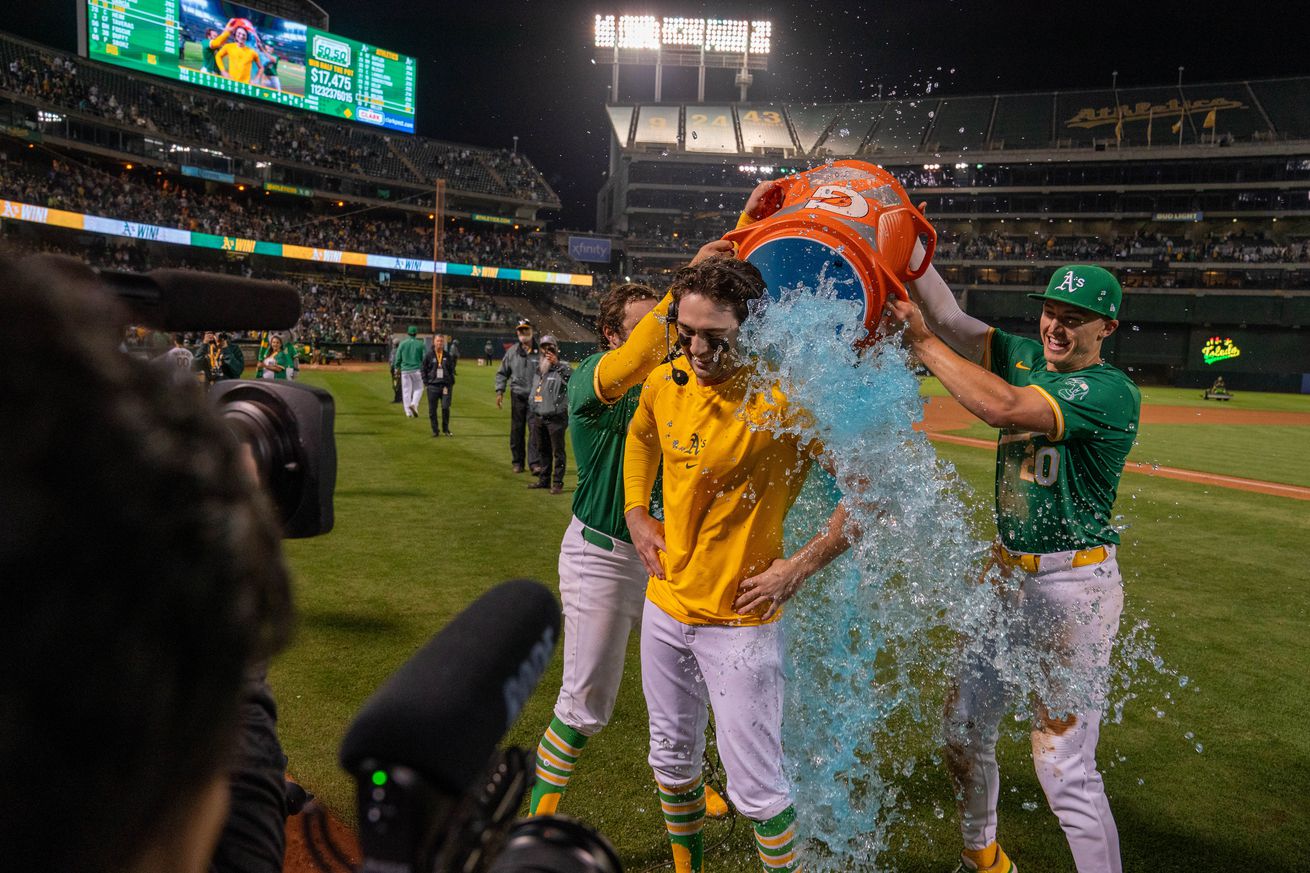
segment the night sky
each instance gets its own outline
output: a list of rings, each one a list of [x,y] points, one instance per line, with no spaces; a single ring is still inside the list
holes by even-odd
[[[1172,84],[1183,64],[1185,83],[1310,74],[1310,8],[1298,3],[1132,2],[1012,2],[1008,0],[906,0],[900,3],[806,1],[636,4],[535,0],[472,0],[407,3],[396,0],[318,1],[329,13],[332,31],[420,58],[418,132],[441,139],[508,148],[514,136],[565,202],[559,225],[577,229],[593,228],[595,196],[607,166],[609,135],[603,108],[610,82],[610,67],[591,64],[592,21],[595,13],[767,17],[774,21],[774,48],[769,71],[757,74],[750,98],[825,102],[876,98],[880,83],[887,94],[966,94],[1108,86],[1116,69],[1120,86]],[[49,0],[9,5],[1,28],[68,51],[76,50],[76,0]],[[695,70],[666,71],[664,100],[695,100]],[[625,71],[623,99],[653,100],[653,72]],[[710,77],[707,100],[735,99],[729,72]]]

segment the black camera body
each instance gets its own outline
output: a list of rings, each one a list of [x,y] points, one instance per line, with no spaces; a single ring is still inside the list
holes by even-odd
[[[329,392],[313,386],[269,380],[226,380],[214,383],[209,390],[210,399],[238,440],[249,449],[262,484],[276,506],[286,538],[308,538],[329,532],[334,525],[333,498],[337,468],[334,429],[335,404]]]

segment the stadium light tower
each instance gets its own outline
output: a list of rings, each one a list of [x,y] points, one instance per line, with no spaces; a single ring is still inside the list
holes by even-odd
[[[738,69],[734,83],[740,87],[741,102],[745,102],[749,86],[753,83],[752,70],[767,70],[768,56],[771,52],[772,22],[767,20],[667,17],[648,15],[595,14],[594,33],[595,63],[613,65],[611,100],[618,100],[619,77],[621,66],[655,66],[655,102],[662,101],[662,70],[665,65],[698,68],[698,102],[705,102],[706,68]]]

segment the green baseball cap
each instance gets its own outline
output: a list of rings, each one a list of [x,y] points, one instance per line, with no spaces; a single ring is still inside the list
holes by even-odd
[[[418,334],[418,330],[417,326],[412,326],[412,325],[408,327],[408,335],[412,336],[416,336]]]
[[[1082,308],[1111,319],[1119,319],[1122,306],[1122,288],[1114,275],[1104,268],[1093,265],[1067,265],[1057,269],[1050,280],[1045,293],[1026,295],[1033,299],[1058,301]]]

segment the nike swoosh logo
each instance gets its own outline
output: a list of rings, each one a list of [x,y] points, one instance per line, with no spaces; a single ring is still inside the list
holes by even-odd
[[[685,466],[686,469],[690,469],[698,465],[698,462],[688,462]]]
[[[1019,369],[1024,370],[1029,370],[1032,369],[1021,361],[1017,361],[1015,366]]]

